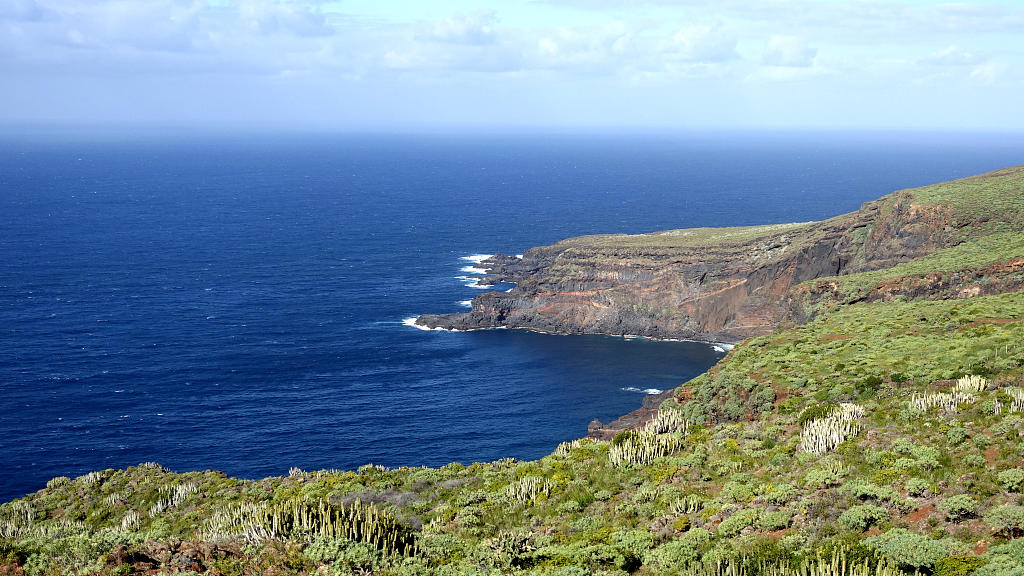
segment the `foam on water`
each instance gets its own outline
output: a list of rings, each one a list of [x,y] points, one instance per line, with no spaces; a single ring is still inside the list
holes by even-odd
[[[486,269],[473,266],[467,266],[459,269],[461,270],[459,271],[468,273],[473,274],[485,275],[488,271]]]
[[[460,257],[461,260],[472,262],[478,264],[494,256],[494,254],[474,254],[472,255]]]
[[[659,394],[664,391],[659,389],[653,388],[645,388],[643,389],[635,387],[623,387],[625,388],[620,388],[622,391],[638,393],[642,393],[648,395],[654,395]]]
[[[481,284],[479,281],[483,279],[478,277],[464,276],[461,275],[454,277],[459,280],[462,280],[465,286],[476,289],[487,289],[493,287],[493,284]]]
[[[471,308],[472,308],[472,300],[464,300],[457,303],[459,304],[459,305],[464,307]]]
[[[449,329],[439,327],[431,328],[426,326],[420,325],[416,323],[418,316],[406,318],[401,321],[401,324],[418,329],[424,331],[437,331],[458,332],[461,330]]]

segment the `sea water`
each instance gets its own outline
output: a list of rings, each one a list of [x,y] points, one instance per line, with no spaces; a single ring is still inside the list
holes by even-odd
[[[26,129],[0,139],[0,501],[38,490],[52,477],[155,461],[177,471],[212,468],[249,479],[285,473],[290,469],[351,469],[367,463],[414,466],[543,456],[560,442],[581,437],[592,418],[608,421],[639,407],[644,395],[673,387],[705,371],[727,351],[709,345],[599,336],[555,336],[508,330],[465,332],[422,331],[408,325],[417,314],[464,311],[473,296],[491,288],[480,283],[480,259],[495,252],[513,254],[574,235],[817,220],[848,211],[889,192],[1021,163],[1022,137],[979,134],[806,134],[562,135],[361,135],[126,133],[39,134]]]

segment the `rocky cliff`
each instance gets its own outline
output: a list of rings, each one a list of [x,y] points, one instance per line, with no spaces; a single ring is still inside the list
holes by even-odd
[[[558,333],[599,333],[731,342],[770,332],[781,323],[802,323],[809,313],[789,296],[793,286],[815,279],[887,268],[959,243],[958,229],[976,223],[960,217],[951,206],[929,200],[918,201],[918,194],[928,197],[928,188],[900,191],[864,205],[858,211],[819,222],[718,229],[681,229],[638,235],[604,235],[573,238],[548,246],[532,248],[520,258],[498,256],[484,263],[491,281],[516,282],[511,292],[487,292],[476,297],[468,313],[422,316],[416,321],[426,327],[464,330],[503,327]],[[1007,170],[1018,179],[1020,168]]]

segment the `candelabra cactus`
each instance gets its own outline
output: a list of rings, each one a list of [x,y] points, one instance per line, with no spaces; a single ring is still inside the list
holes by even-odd
[[[121,522],[121,531],[130,532],[137,530],[141,524],[141,517],[139,513],[133,509],[129,509],[126,513]]]
[[[984,392],[987,386],[988,382],[985,378],[975,375],[969,375],[958,379],[954,389],[961,392],[976,393]]]
[[[614,465],[632,464],[637,465],[648,465],[656,458],[670,455],[681,447],[683,443],[679,436],[671,434],[659,434],[641,430],[629,434],[619,443],[612,446],[609,450],[609,461]]]
[[[676,433],[686,434],[688,423],[679,410],[663,410],[658,413],[656,417],[645,425],[644,430],[653,434]]]
[[[1019,388],[1006,388],[1005,390],[1006,394],[1011,398],[1011,403],[1008,410],[1012,413],[1024,412],[1024,391]]]
[[[961,404],[969,404],[975,402],[975,397],[971,393],[955,390],[951,393],[932,393],[919,395],[914,392],[909,403],[910,408],[924,412],[933,407],[940,407],[948,413],[956,413]]]
[[[506,493],[510,500],[519,504],[523,505],[535,503],[542,496],[548,496],[554,486],[551,482],[543,478],[532,476],[528,476],[508,486]]]
[[[156,517],[167,509],[176,507],[186,500],[190,495],[198,492],[198,486],[190,481],[186,483],[174,485],[164,485],[160,492],[166,496],[160,499],[150,508],[149,513],[150,517]]]
[[[583,446],[583,439],[577,439],[567,442],[561,442],[556,448],[554,452],[555,456],[565,457],[569,456],[572,451]]]
[[[208,522],[206,533],[207,537],[214,540],[229,540],[240,539],[250,542],[279,539],[300,539],[308,542],[318,538],[331,539],[343,538],[368,544],[390,555],[402,555],[409,556],[418,554],[418,544],[412,530],[398,522],[393,516],[371,504],[364,505],[359,500],[349,505],[334,506],[320,500],[314,503],[296,499],[274,505],[247,503],[216,511]]]
[[[856,404],[844,403],[831,415],[823,418],[811,420],[804,425],[798,451],[821,455],[835,448],[840,444],[860,431],[861,426],[858,420],[864,417],[864,408]]]
[[[701,496],[694,494],[689,494],[672,503],[670,510],[674,515],[691,514],[698,512],[703,508],[704,502]]]

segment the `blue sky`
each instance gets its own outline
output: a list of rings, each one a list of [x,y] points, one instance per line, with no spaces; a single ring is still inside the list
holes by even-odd
[[[286,126],[330,129],[513,128],[616,128],[676,130],[718,128],[836,128],[1024,131],[1024,0],[972,2],[852,0],[162,0],[2,0],[0,7],[0,122]]]

